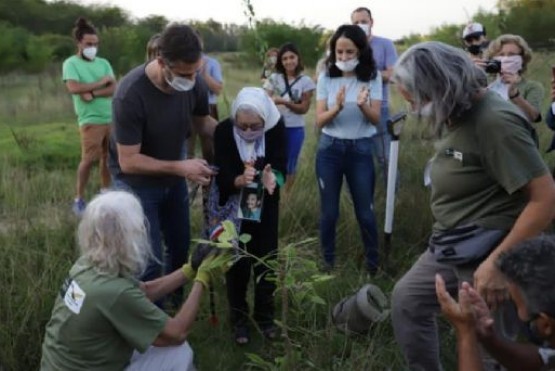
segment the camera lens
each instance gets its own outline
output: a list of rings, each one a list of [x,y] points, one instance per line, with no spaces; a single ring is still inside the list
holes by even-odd
[[[497,60],[489,60],[486,62],[485,71],[486,73],[495,74],[499,73],[501,70],[501,62]]]

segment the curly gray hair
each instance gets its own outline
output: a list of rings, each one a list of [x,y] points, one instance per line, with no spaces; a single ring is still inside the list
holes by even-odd
[[[432,106],[429,121],[432,131],[436,136],[440,136],[442,131],[450,119],[455,118],[471,107],[473,98],[482,86],[483,73],[462,50],[440,42],[429,41],[417,44],[411,47],[401,55],[394,67],[392,81],[398,84],[410,94],[414,105],[419,108],[431,101]]]

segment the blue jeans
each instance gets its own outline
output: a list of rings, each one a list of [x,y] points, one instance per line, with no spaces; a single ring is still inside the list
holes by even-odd
[[[170,273],[179,268],[187,261],[189,248],[190,238],[189,208],[187,187],[184,179],[179,179],[177,183],[169,186],[131,186],[120,180],[115,180],[113,185],[117,188],[128,190],[135,194],[139,199],[141,203],[148,222],[148,230],[153,254],[157,261],[152,259],[140,280],[145,281],[153,280],[164,274]],[[166,247],[165,254],[162,245],[162,236]]]
[[[389,156],[391,140],[391,136],[387,130],[387,121],[389,118],[389,106],[381,106],[380,121],[376,128],[377,128],[377,133],[372,137],[373,145],[374,155],[377,160],[377,164],[379,167],[379,171],[380,175],[383,179],[385,185],[387,182],[387,178],[389,162]]]
[[[376,220],[373,208],[374,186],[375,180],[371,138],[364,138],[352,140],[338,139],[322,133],[320,137],[316,159],[316,172],[320,194],[321,215],[320,220],[320,239],[325,263],[330,266],[334,266],[335,256],[335,248],[336,226],[339,214],[339,203],[342,184],[345,176],[352,197],[355,213],[361,231],[366,257],[366,268],[374,272],[378,265],[378,236]]]
[[[298,160],[302,147],[305,138],[305,134],[304,127],[293,127],[291,128],[286,128],[287,146],[287,174],[295,174],[296,172]]]

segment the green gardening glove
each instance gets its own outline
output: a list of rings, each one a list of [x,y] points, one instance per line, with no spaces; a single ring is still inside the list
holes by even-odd
[[[224,275],[229,269],[232,264],[232,260],[233,256],[229,251],[225,251],[218,254],[214,254],[207,257],[201,264],[198,269],[196,276],[194,280],[203,284],[204,288],[207,289],[214,278]]]
[[[191,264],[192,263],[187,263],[182,266],[182,271],[187,281],[190,281],[194,279],[196,275],[196,273]]]

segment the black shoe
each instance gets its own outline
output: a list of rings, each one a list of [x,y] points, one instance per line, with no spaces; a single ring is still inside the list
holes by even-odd
[[[261,329],[262,333],[267,340],[276,340],[278,336],[278,329],[276,325],[272,324],[264,326],[261,326]]]

